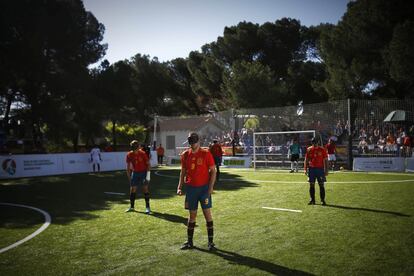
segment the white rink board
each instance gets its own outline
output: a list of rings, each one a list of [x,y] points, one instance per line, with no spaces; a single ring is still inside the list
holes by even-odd
[[[0,179],[40,176],[81,173],[92,172],[92,163],[90,163],[90,153],[68,153],[66,154],[44,154],[22,155],[8,155],[0,156]],[[101,171],[106,171],[125,170],[126,166],[125,160],[127,152],[101,152],[102,161],[100,164]],[[151,158],[150,162],[152,167],[157,166],[157,158],[156,153],[154,150],[151,154]]]
[[[354,158],[353,163],[353,171],[365,171],[370,172],[368,171],[383,172],[405,172],[405,158],[399,157],[373,157],[371,158]]]
[[[414,158],[406,158],[406,166],[405,171],[408,172],[414,172]]]

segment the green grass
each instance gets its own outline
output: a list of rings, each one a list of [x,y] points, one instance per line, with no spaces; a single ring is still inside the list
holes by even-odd
[[[328,176],[326,187],[328,206],[308,206],[308,186],[304,174],[230,169],[222,171],[222,181],[217,186],[213,198],[213,215],[215,227],[215,242],[219,250],[213,253],[207,251],[207,237],[204,219],[200,212],[194,238],[196,249],[184,252],[179,250],[181,243],[185,241],[187,213],[183,208],[184,197],[175,196],[179,170],[172,168],[159,170],[163,176],[152,174],[151,190],[153,215],[144,215],[144,203],[141,193],[136,203],[137,213],[123,213],[129,204],[128,195],[129,186],[124,172],[119,172],[32,178],[0,181],[0,201],[37,207],[50,213],[53,222],[44,232],[23,244],[0,255],[0,275],[83,275],[88,274],[123,275],[259,275],[267,274],[288,275],[395,275],[414,275],[414,175],[402,174],[336,173]],[[32,233],[44,223],[43,215],[33,210],[0,205],[0,248],[6,247]],[[302,213],[267,210],[262,206],[302,210]],[[107,195],[103,192],[127,193],[125,196]],[[317,186],[317,203],[319,191]]]

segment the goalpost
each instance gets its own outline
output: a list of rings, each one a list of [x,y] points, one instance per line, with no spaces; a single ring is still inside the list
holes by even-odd
[[[302,154],[301,155],[301,163],[303,163],[303,159],[306,147],[310,145],[310,140],[314,137],[316,137],[316,130],[305,130],[303,131],[292,131],[270,132],[253,132],[253,159],[254,169],[260,166],[262,167],[285,168],[290,165],[290,159],[288,158],[289,148],[294,138],[296,138],[300,146]]]

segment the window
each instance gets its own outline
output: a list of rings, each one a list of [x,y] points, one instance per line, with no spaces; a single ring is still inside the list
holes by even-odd
[[[175,136],[171,135],[167,136],[166,137],[166,149],[168,150],[175,149]]]

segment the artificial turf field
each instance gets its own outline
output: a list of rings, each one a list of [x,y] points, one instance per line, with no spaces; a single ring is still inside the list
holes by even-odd
[[[27,205],[49,212],[52,221],[49,227],[31,240],[0,254],[0,275],[88,275],[92,274],[115,275],[259,275],[267,274],[294,275],[414,275],[414,175],[410,174],[340,172],[329,175],[326,190],[328,206],[308,206],[308,186],[304,174],[281,172],[228,169],[222,171],[222,180],[216,187],[213,197],[213,213],[217,251],[212,253],[207,250],[207,236],[205,222],[200,210],[194,237],[195,249],[183,252],[178,248],[186,239],[186,228],[187,212],[183,208],[184,197],[175,196],[179,172],[178,168],[163,168],[151,173],[152,215],[143,214],[145,205],[141,193],[135,205],[137,212],[131,213],[124,212],[129,206],[129,186],[124,172],[115,172],[32,178],[0,181],[0,202]],[[14,206],[0,205],[0,250],[28,236],[44,224],[44,215],[35,210]],[[261,207],[293,209],[299,212],[265,209]],[[319,188],[316,187],[316,199],[319,204]],[[104,192],[121,193],[126,195],[108,194]]]

